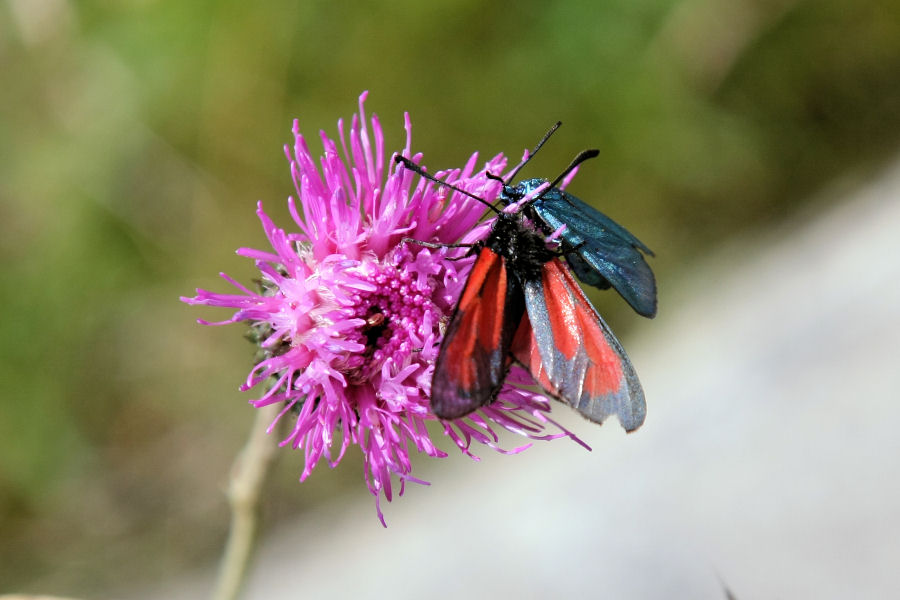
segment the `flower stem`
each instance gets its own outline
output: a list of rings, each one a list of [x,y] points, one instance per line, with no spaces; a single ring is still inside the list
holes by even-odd
[[[231,509],[231,519],[230,530],[220,565],[212,600],[235,600],[241,590],[253,549],[258,523],[258,504],[261,490],[276,447],[275,437],[267,435],[266,428],[274,421],[280,407],[276,404],[258,410],[247,442],[236,458],[232,468],[227,495]]]

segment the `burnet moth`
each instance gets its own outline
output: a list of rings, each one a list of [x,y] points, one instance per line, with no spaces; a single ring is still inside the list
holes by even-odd
[[[582,152],[554,182],[534,178],[511,186],[514,176],[535,154],[559,126],[558,122],[505,181],[495,176],[503,185],[500,198],[506,208],[502,211],[480,198],[435,178],[407,159],[398,155],[394,160],[424,177],[485,203],[497,214],[488,237],[469,250],[477,256],[443,339],[432,379],[431,409],[441,419],[461,418],[495,399],[513,362],[523,365],[547,394],[572,406],[586,418],[599,424],[615,414],[626,431],[633,431],[644,422],[646,407],[642,387],[624,349],[573,278],[572,271],[584,282],[605,289],[614,287],[639,314],[652,318],[656,312],[656,287],[654,277],[641,252],[652,256],[652,252],[627,230],[588,205],[557,187],[580,163],[599,154],[595,149]],[[548,247],[548,236],[558,238],[558,248]],[[569,268],[559,258],[564,256]]]

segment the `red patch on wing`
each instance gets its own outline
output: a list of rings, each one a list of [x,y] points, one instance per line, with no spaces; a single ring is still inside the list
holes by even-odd
[[[585,324],[590,323],[590,327],[585,327],[584,346],[591,364],[586,374],[584,385],[584,389],[592,396],[616,392],[621,386],[623,373],[621,357],[610,345],[593,314],[593,308],[589,305],[580,304],[578,308],[579,320]]]
[[[548,311],[555,347],[563,355],[566,360],[572,360],[578,350],[583,344],[583,316],[578,309],[572,289],[578,289],[577,285],[573,286],[574,281],[568,281],[564,276],[567,272],[557,259],[546,264],[542,272],[543,293]]]
[[[590,363],[585,374],[584,389],[592,396],[614,393],[621,387],[623,373],[621,356],[611,345],[601,325],[600,319],[569,271],[558,259],[545,264],[542,277],[554,341],[558,350],[570,361],[580,348],[584,348]]]
[[[524,281],[523,285],[527,314],[522,318],[511,346],[511,352],[516,360],[528,369],[535,381],[549,394],[567,403],[591,421],[602,423],[610,416],[616,415],[627,432],[637,429],[643,422],[646,411],[642,390],[631,365],[620,344],[584,295],[567,268],[557,258],[544,263],[540,280]]]
[[[441,418],[450,419],[461,417],[490,402],[504,380],[510,363],[509,348],[514,324],[506,321],[520,317],[507,303],[509,281],[504,259],[488,248],[483,248],[474,265],[444,337],[432,380],[431,403],[433,413]]]
[[[516,334],[511,350],[516,360],[529,370],[536,382],[550,394],[562,398],[573,406],[578,406],[583,394],[596,398],[619,393],[623,383],[623,357],[611,343],[599,317],[568,270],[557,258],[543,265],[538,304],[543,306],[547,322],[534,324],[528,319],[536,315],[525,315]],[[542,335],[546,345],[542,353],[538,338]],[[542,330],[541,335],[535,333],[534,326]]]
[[[510,352],[521,365],[527,369],[537,383],[547,392],[554,396],[558,395],[556,389],[549,380],[547,372],[544,368],[537,342],[527,311],[523,316],[513,341]]]
[[[441,349],[441,355],[450,359],[441,362],[446,371],[446,375],[464,390],[473,390],[480,380],[478,371],[481,366],[476,358],[481,354],[488,353],[499,346],[502,327],[503,310],[506,296],[507,277],[502,258],[487,248],[483,248],[472,269]]]

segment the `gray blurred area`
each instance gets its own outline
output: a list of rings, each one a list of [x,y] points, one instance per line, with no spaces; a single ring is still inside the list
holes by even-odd
[[[726,587],[738,598],[890,598],[900,589],[900,438],[895,431],[900,412],[900,259],[900,166],[898,162],[861,191],[821,203],[831,208],[721,249],[681,281],[663,281],[660,316],[639,326],[627,345],[643,380],[650,410],[644,428],[627,436],[613,423],[598,429],[561,409],[562,421],[595,448],[590,454],[567,440],[538,445],[519,456],[490,456],[478,465],[457,457],[449,469],[426,462],[416,474],[432,481],[430,488],[413,488],[386,508],[389,528],[381,529],[366,494],[314,510],[295,521],[282,523],[265,538],[249,583],[247,598],[598,598],[726,598]],[[167,582],[133,598],[195,598],[211,586],[211,571],[177,583]]]

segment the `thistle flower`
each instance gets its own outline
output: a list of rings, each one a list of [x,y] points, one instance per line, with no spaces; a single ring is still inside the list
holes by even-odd
[[[487,236],[490,222],[480,222],[485,207],[473,199],[423,179],[385,159],[382,129],[376,116],[371,117],[371,135],[364,110],[365,92],[350,125],[348,147],[343,121],[338,122],[340,150],[335,142],[320,131],[324,152],[317,165],[295,120],[293,148],[285,147],[299,201],[288,198],[289,210],[299,231],[291,234],[276,226],[259,203],[257,213],[273,250],[238,249],[238,254],[253,259],[261,274],[260,291],[253,291],[222,274],[241,293],[225,294],[198,289],[195,298],[181,298],[185,303],[235,308],[234,316],[215,325],[246,321],[260,349],[259,359],[241,389],[268,386],[262,395],[251,402],[256,408],[276,403],[284,406],[269,432],[281,418],[292,421],[291,430],[281,444],[305,451],[305,465],[300,480],[304,481],[323,458],[334,468],[352,444],[363,452],[367,487],[375,497],[377,514],[384,524],[379,498],[392,499],[392,476],[400,482],[400,495],[406,482],[426,483],[411,476],[410,447],[435,458],[448,455],[436,447],[425,424],[436,419],[429,411],[431,376],[445,325],[462,290],[474,257],[466,257],[466,248],[425,247],[403,239],[440,244],[471,244]],[[549,400],[522,387],[533,383],[526,371],[514,368],[496,401],[465,418],[443,423],[443,432],[460,451],[477,460],[470,447],[473,441],[503,452],[517,453],[531,444],[508,450],[500,449],[497,431],[504,429],[533,439],[576,438],[549,418]],[[499,195],[500,184],[485,174],[503,172],[507,159],[498,154],[476,173],[477,153],[462,168],[436,174],[440,178],[491,202]],[[411,122],[405,114],[406,144],[401,154],[419,163],[421,154],[411,155]]]

